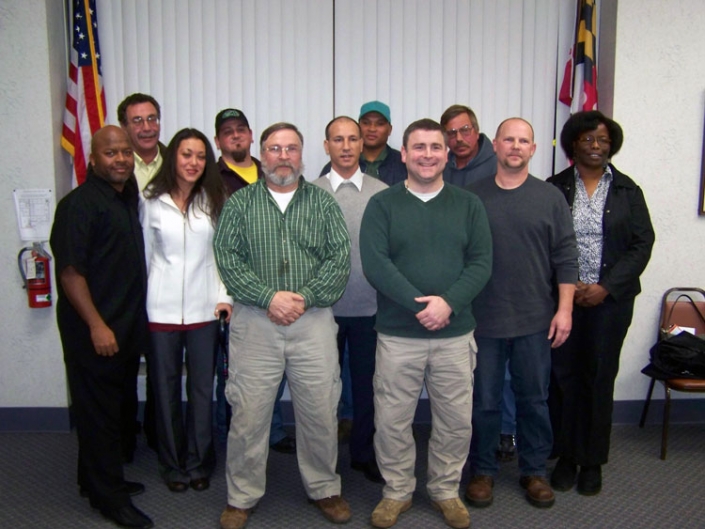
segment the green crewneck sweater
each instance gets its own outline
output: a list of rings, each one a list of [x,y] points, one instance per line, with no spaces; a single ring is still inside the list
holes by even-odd
[[[492,266],[492,242],[488,221],[483,205],[476,195],[452,185],[445,185],[437,196],[426,202],[409,193],[402,182],[375,195],[370,200],[363,216],[360,234],[360,248],[363,270],[370,284],[377,290],[378,306],[376,325],[378,332],[400,337],[421,338],[448,338],[468,333],[476,328],[471,303],[489,279]],[[416,314],[425,308],[425,304],[415,302],[414,298],[427,295],[438,295],[443,297],[453,310],[450,324],[439,331],[428,331],[416,320]]]

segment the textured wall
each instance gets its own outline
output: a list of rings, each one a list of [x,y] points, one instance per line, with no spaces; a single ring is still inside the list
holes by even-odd
[[[625,129],[626,143],[614,161],[619,168],[636,179],[644,189],[657,232],[657,242],[652,260],[643,277],[644,292],[638,299],[634,321],[626,342],[616,392],[617,400],[642,400],[648,380],[638,372],[646,362],[648,348],[653,341],[660,292],[673,285],[703,285],[705,219],[697,216],[705,99],[705,65],[698,52],[705,48],[705,35],[698,26],[705,15],[705,7],[701,1],[620,0],[618,8],[614,116]],[[0,218],[0,264],[6,272],[0,279],[0,407],[59,407],[67,405],[64,371],[53,309],[29,310],[16,267],[16,254],[20,247],[12,200],[12,189],[23,187],[47,187],[63,192],[69,179],[67,161],[58,149],[64,91],[65,69],[62,2],[47,0],[0,1],[0,139],[3,148],[0,157]]]
[[[0,252],[0,269],[5,271],[0,278],[0,407],[66,407],[67,393],[61,349],[53,309],[29,309],[16,262],[17,253],[23,245],[19,238],[14,209],[12,191],[17,188],[56,188],[54,176],[64,181],[68,176],[67,160],[58,152],[62,101],[65,88],[65,60],[63,3],[51,0],[25,0],[0,3],[0,143],[3,147],[0,156]]]
[[[648,360],[648,350],[654,340],[660,295],[671,286],[705,286],[705,219],[697,216],[705,102],[705,65],[701,52],[705,47],[705,33],[701,30],[705,7],[701,0],[620,0],[618,7],[615,74],[614,117],[626,131],[624,147],[614,160],[616,166],[634,178],[644,190],[656,232],[657,240],[651,262],[642,278],[643,293],[638,297],[634,319],[623,353],[616,394],[619,400],[644,399],[648,380],[639,372]]]

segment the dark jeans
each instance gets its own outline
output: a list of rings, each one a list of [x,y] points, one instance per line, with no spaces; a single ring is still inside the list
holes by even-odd
[[[495,453],[501,429],[502,415],[502,395],[507,361],[516,402],[516,422],[518,458],[521,475],[545,476],[546,461],[552,448],[552,434],[547,402],[551,363],[550,342],[547,338],[548,329],[535,334],[505,339],[488,338],[475,336],[478,348],[477,363],[474,374],[473,417],[473,433],[470,453],[471,471],[473,475],[496,475],[499,468]]]
[[[502,409],[502,417],[501,434],[510,435],[516,435],[516,406],[514,394],[511,388],[511,378],[508,366],[506,366],[505,377],[503,386]]]
[[[373,444],[374,428],[374,403],[373,380],[375,369],[375,361],[377,334],[374,329],[375,316],[368,317],[334,317],[338,327],[337,339],[341,369],[346,345],[347,344],[352,391],[353,405],[353,422],[349,444],[351,461],[365,463],[375,460]]]
[[[553,352],[552,372],[549,402],[555,441],[554,455],[568,457],[583,466],[605,464],[608,460],[612,419],[614,383],[618,372],[621,348],[632,319],[634,299],[618,302],[608,296],[602,304],[590,308],[575,306],[573,313],[573,327],[568,340]]]

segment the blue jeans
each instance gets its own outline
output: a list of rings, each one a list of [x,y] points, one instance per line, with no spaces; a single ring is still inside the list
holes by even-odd
[[[551,353],[550,342],[547,338],[548,329],[535,334],[505,339],[476,337],[478,349],[477,364],[474,374],[473,417],[473,433],[470,454],[472,475],[496,475],[499,468],[495,452],[501,428],[502,416],[501,402],[507,361],[511,378],[511,385],[516,401],[516,422],[518,461],[521,475],[545,476],[546,462],[552,448],[552,433],[547,401],[551,366]]]
[[[511,377],[508,364],[505,370],[505,376],[503,386],[502,409],[502,417],[501,434],[506,435],[516,435],[516,406],[514,394],[511,388]]]

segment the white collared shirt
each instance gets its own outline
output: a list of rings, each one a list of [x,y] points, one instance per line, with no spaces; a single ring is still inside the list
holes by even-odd
[[[351,177],[346,179],[341,176],[332,168],[330,172],[326,176],[330,181],[331,187],[335,193],[342,182],[352,182],[360,192],[362,189],[363,179],[363,175],[358,165],[355,173]]]

